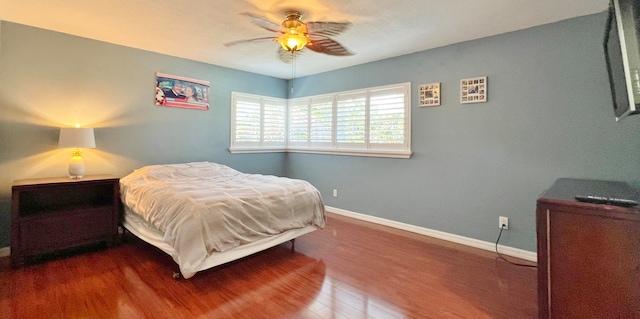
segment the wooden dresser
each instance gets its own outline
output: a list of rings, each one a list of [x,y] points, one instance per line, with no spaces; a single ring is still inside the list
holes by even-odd
[[[12,187],[11,255],[11,263],[13,267],[18,267],[24,264],[26,257],[51,252],[66,248],[99,241],[105,241],[113,243],[118,233],[119,191],[119,179],[110,175],[93,175],[78,179],[70,179],[66,177],[22,180],[15,180]]]
[[[564,178],[559,180],[537,200],[537,234],[539,318],[640,318],[640,210],[639,206],[625,207],[581,202],[575,201],[575,196],[587,195],[630,199],[640,202],[640,193],[625,183],[604,181],[571,179]]]

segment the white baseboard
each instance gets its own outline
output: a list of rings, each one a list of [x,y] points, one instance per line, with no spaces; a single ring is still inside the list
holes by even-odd
[[[399,222],[349,211],[328,206],[325,206],[327,211],[336,214],[361,220],[378,224],[403,230],[428,236],[456,243],[481,249],[495,252],[495,243],[488,242],[462,236],[434,230],[409,224]],[[534,262],[537,262],[537,253],[507,246],[497,245],[501,254],[510,256]]]
[[[2,247],[4,248],[0,248],[0,257],[5,257],[10,256],[10,247]]]

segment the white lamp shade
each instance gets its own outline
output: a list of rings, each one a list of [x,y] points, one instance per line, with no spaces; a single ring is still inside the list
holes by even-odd
[[[67,147],[80,148],[94,148],[96,147],[95,143],[94,130],[93,128],[60,128],[59,142],[58,147],[63,148]]]

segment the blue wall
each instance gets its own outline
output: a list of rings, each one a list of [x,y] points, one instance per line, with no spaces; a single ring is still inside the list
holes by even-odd
[[[66,176],[71,150],[57,148],[59,127],[79,123],[84,127],[95,127],[96,149],[83,150],[87,174],[111,174],[120,177],[143,165],[192,161],[212,161],[225,164],[244,172],[284,175],[284,153],[231,155],[228,151],[230,136],[230,100],[232,91],[237,91],[286,98],[288,83],[284,80],[240,71],[44,30],[7,22],[1,22],[0,43],[0,247],[9,246],[10,201],[12,180],[19,179],[58,176]],[[204,111],[154,106],[156,71],[209,81],[211,86],[210,110]]]
[[[326,204],[334,207],[491,242],[498,236],[498,216],[510,217],[510,229],[502,235],[501,244],[531,251],[536,251],[535,224],[535,206],[537,197],[559,177],[624,180],[640,188],[640,115],[618,122],[614,120],[602,47],[606,15],[602,13],[510,33],[296,79],[296,97],[411,81],[412,85],[412,147],[414,154],[410,159],[391,159],[303,154],[287,154],[287,176],[308,180],[321,190]],[[459,100],[459,79],[488,75],[488,102],[460,105]],[[418,84],[442,82],[442,106],[428,108],[418,108]],[[339,196],[333,199],[331,189],[338,189]]]
[[[296,79],[294,97],[312,95],[411,81],[412,85],[412,143],[414,154],[409,160],[292,153],[229,154],[230,92],[235,91],[287,98],[287,83],[283,80],[5,22],[0,22],[0,245],[9,247],[10,187],[15,179],[66,175],[69,151],[57,149],[58,127],[77,123],[96,127],[97,148],[83,152],[88,174],[111,174],[122,177],[141,165],[201,160],[220,162],[245,172],[281,175],[306,179],[320,189],[327,205],[491,242],[496,239],[498,215],[510,217],[510,229],[500,243],[535,252],[535,200],[556,178],[567,177],[624,180],[640,188],[640,143],[634,140],[640,130],[640,116],[614,121],[601,45],[606,15],[598,14]],[[156,107],[151,100],[156,71],[211,81],[211,110],[204,111]],[[489,102],[459,105],[459,79],[488,75]],[[442,82],[442,106],[418,108],[417,85],[432,82]],[[331,197],[331,189],[339,189],[339,198]]]

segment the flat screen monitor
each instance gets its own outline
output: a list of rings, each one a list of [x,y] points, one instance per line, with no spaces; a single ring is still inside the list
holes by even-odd
[[[640,49],[638,36],[640,32],[640,24],[638,20],[640,13],[640,1],[634,0],[611,0],[604,41],[604,49],[611,90],[614,113],[617,121],[628,115],[640,113]]]

